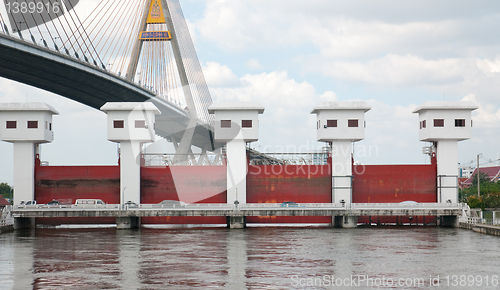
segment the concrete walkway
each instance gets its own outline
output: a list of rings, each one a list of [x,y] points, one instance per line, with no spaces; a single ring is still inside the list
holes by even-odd
[[[481,233],[498,236],[500,236],[500,226],[496,226],[480,224],[475,224],[460,222],[460,228],[468,229],[476,232]]]

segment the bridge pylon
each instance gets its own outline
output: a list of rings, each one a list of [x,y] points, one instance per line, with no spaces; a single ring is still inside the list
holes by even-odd
[[[191,151],[196,128],[200,121],[210,124],[212,120],[208,114],[207,108],[212,102],[207,89],[204,91],[209,96],[204,98],[198,95],[198,105],[193,94],[197,93],[200,94],[199,86],[206,86],[197,58],[194,64],[195,71],[194,75],[198,77],[197,79],[187,74],[185,60],[188,59],[193,62],[192,55],[196,56],[195,50],[189,37],[189,32],[182,21],[177,21],[175,26],[172,11],[173,10],[180,14],[180,6],[176,0],[147,0],[143,12],[139,26],[140,32],[134,43],[132,53],[127,72],[126,77],[129,81],[134,81],[144,48],[144,43],[164,42],[166,41],[170,42],[179,79],[186,104],[186,113],[190,120],[181,137],[180,136],[168,138],[175,145],[176,153],[182,156],[187,156]],[[181,33],[188,34],[183,36],[184,38],[183,45],[187,47],[181,48],[179,37]],[[176,31],[176,27],[180,27],[182,31]],[[191,54],[191,58],[186,58],[186,54]],[[188,52],[183,53],[183,49]],[[203,79],[199,79],[200,74]],[[201,81],[201,85],[196,83]],[[162,82],[168,80],[159,80]],[[188,37],[189,41],[185,41]]]

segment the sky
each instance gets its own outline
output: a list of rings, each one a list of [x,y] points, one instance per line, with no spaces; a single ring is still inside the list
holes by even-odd
[[[321,149],[325,144],[316,141],[316,119],[309,111],[323,101],[364,100],[373,107],[366,115],[366,139],[355,143],[355,159],[362,164],[424,164],[430,161],[422,152],[422,147],[430,145],[418,140],[418,116],[411,111],[424,101],[472,101],[480,107],[472,113],[474,125],[471,139],[459,143],[459,166],[476,165],[476,155],[481,154],[480,164],[485,167],[500,158],[497,136],[500,126],[500,1],[388,1],[277,0],[180,0],[213,101],[256,101],[267,109],[260,117],[260,139],[250,146],[263,152],[308,152]],[[56,139],[51,143],[42,145],[42,159],[53,165],[86,165],[117,164],[117,145],[106,140],[106,115],[99,111],[54,94],[0,77],[0,102],[42,101],[52,105],[61,113],[52,121]],[[0,142],[0,182],[13,183],[12,171],[13,165],[12,144]],[[85,0],[75,8],[80,15],[86,15],[99,1]]]

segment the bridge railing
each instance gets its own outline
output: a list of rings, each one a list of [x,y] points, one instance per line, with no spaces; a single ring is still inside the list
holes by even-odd
[[[467,219],[467,223],[472,224],[482,224],[487,225],[500,226],[500,220],[498,219],[488,219],[477,217],[470,217]]]
[[[260,154],[252,153],[249,154],[250,164],[253,165],[328,165],[327,161],[330,153],[318,152],[320,153],[258,153]]]
[[[1,227],[13,225],[14,223],[14,219],[11,214],[12,206],[13,205],[8,205],[0,209],[0,225]]]
[[[30,209],[34,210],[39,209],[69,209],[67,208],[76,209],[119,209],[121,205],[117,204],[77,204],[79,205],[73,204],[54,205],[42,204],[36,204],[34,205],[16,205],[12,208],[15,209]]]
[[[142,156],[144,160],[146,166],[220,166],[224,165],[224,157],[222,153],[203,153],[183,154],[143,153]]]

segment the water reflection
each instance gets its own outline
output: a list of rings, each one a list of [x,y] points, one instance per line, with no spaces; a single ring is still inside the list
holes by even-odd
[[[429,287],[429,279],[440,275],[441,287],[447,275],[499,275],[500,244],[498,238],[458,229],[422,228],[333,229],[329,228],[263,228],[229,230],[221,228],[177,229],[147,229],[118,231],[113,228],[75,229],[39,229],[0,235],[0,289],[182,289],[223,287],[227,289],[283,289],[308,288],[325,289],[325,284],[314,287],[294,284],[293,277],[302,279],[313,278],[347,278],[352,276],[406,278],[425,278],[425,287]],[[366,285],[359,285],[351,289],[364,289]]]

